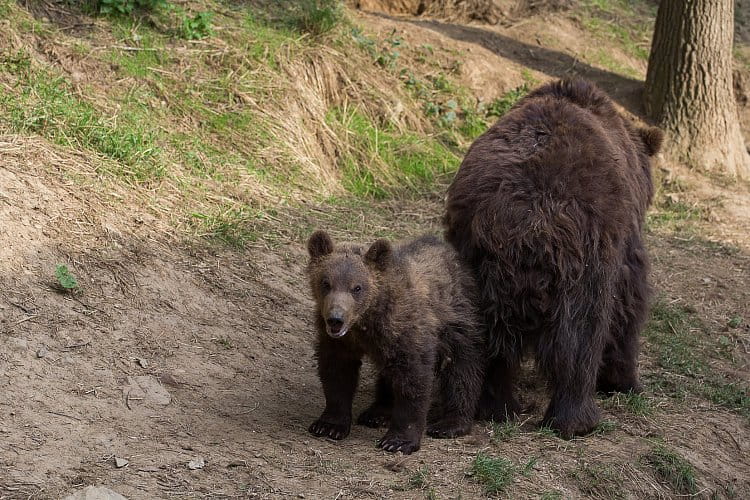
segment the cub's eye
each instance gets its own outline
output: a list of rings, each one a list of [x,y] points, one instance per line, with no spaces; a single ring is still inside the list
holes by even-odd
[[[357,294],[361,292],[362,291],[362,287],[358,285],[353,288],[352,291],[353,294]]]
[[[321,283],[321,288],[324,290],[328,290],[332,287],[331,286],[330,282],[326,279],[324,279]]]

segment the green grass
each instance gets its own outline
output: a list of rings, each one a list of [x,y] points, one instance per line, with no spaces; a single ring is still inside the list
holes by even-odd
[[[150,77],[158,79],[159,73],[150,68],[160,69],[169,62],[169,52],[165,47],[164,43],[168,38],[138,20],[128,17],[122,17],[111,20],[112,35],[117,39],[116,46],[101,56],[104,62],[110,63],[118,74],[125,76],[130,76],[138,78]]]
[[[408,482],[409,488],[414,489],[423,489],[428,486],[429,472],[427,465],[417,470],[409,477]]]
[[[653,305],[650,320],[644,332],[645,336],[661,370],[653,375],[655,388],[660,389],[670,396],[681,398],[687,392],[703,397],[720,406],[737,412],[750,418],[750,392],[746,382],[728,379],[710,366],[709,362],[719,351],[701,338],[706,334],[706,329],[694,313],[680,305],[670,304],[660,300]]]
[[[690,222],[705,220],[706,216],[705,209],[696,204],[690,204],[680,201],[675,201],[667,197],[663,197],[658,200],[653,209],[647,216],[647,227],[657,229],[665,229],[673,231],[683,231],[688,228]]]
[[[519,435],[520,435],[520,426],[518,422],[509,420],[507,420],[501,423],[495,422],[490,422],[490,426],[491,438],[493,442],[498,443],[509,440]]]
[[[501,117],[507,113],[511,108],[529,92],[529,87],[527,83],[524,84],[508,91],[502,96],[497,98],[490,103],[487,108],[487,117]]]
[[[262,211],[246,207],[228,207],[211,213],[204,213],[196,212],[192,214],[192,224],[200,236],[209,238],[237,248],[242,248],[248,243],[258,241],[264,233],[264,215]]]
[[[727,324],[728,327],[733,329],[738,328],[743,324],[744,320],[741,316],[737,315],[732,317]]]
[[[12,12],[11,0],[0,0],[0,18],[4,19],[10,16]]]
[[[351,29],[351,35],[354,45],[369,55],[377,65],[398,75],[403,84],[413,97],[421,106],[424,113],[443,134],[443,142],[464,148],[486,130],[489,124],[498,117],[503,115],[521,98],[529,92],[529,86],[538,83],[529,70],[523,69],[522,76],[524,83],[488,103],[477,103],[474,95],[466,88],[457,83],[451,76],[461,72],[462,61],[458,58],[449,65],[435,63],[438,72],[419,77],[415,73],[415,68],[409,63],[413,60],[423,64],[428,63],[434,56],[435,49],[428,45],[411,47],[394,31],[384,37],[376,38],[369,36],[359,27]]]
[[[299,35],[286,23],[275,23],[265,20],[259,12],[252,11],[245,14],[244,23],[244,35],[242,39],[243,50],[251,59],[267,64],[270,68],[278,70],[280,66],[280,57],[284,52],[283,48],[290,47],[294,48],[299,45]]]
[[[676,493],[689,495],[694,494],[698,491],[695,470],[691,463],[677,453],[663,445],[659,444],[642,457],[643,461],[652,467],[657,478],[669,484]]]
[[[297,23],[302,31],[318,36],[326,33],[330,31],[340,24],[344,19],[344,14],[343,3],[339,0],[301,0],[299,3],[299,10]]]
[[[617,422],[610,420],[602,420],[596,427],[591,434],[597,435],[601,435],[613,432],[618,428]]]
[[[557,431],[551,427],[547,425],[542,425],[544,426],[540,426],[537,430],[537,434],[538,434],[543,437],[551,438],[555,438],[559,437],[559,435]]]
[[[501,493],[512,483],[515,472],[515,466],[511,461],[504,458],[494,458],[480,451],[475,458],[472,464],[470,474],[476,481],[483,485],[485,492],[489,495],[495,495]]]
[[[539,496],[539,500],[562,500],[563,496],[562,492],[561,492],[557,490],[549,490],[544,492]]]
[[[0,97],[0,113],[9,128],[16,133],[38,134],[66,147],[97,152],[117,162],[115,166],[108,164],[101,164],[102,170],[122,176],[132,181],[145,182],[163,177],[165,172],[159,161],[160,151],[156,133],[148,127],[148,122],[132,110],[123,110],[111,117],[107,117],[90,103],[79,97],[71,85],[63,78],[43,70],[31,70],[20,53],[0,58],[0,69],[16,76],[16,84],[13,93],[4,92]]]
[[[569,473],[570,477],[574,479],[580,491],[585,495],[595,498],[620,499],[626,498],[622,473],[616,469],[615,464],[600,463],[592,464],[581,462],[577,468]]]
[[[656,9],[652,3],[641,0],[586,0],[581,7],[581,21],[584,27],[596,37],[603,40],[611,41],[627,54],[636,59],[647,61],[649,56],[650,42],[656,15]],[[636,72],[631,68],[626,68],[619,64],[611,64],[610,70],[620,73],[626,73]]]
[[[642,393],[634,393],[630,392],[625,394],[616,394],[607,400],[611,407],[623,408],[633,415],[640,416],[648,416],[654,413],[653,405],[650,399]]]
[[[458,158],[436,139],[398,130],[388,125],[379,125],[360,112],[336,109],[329,113],[328,121],[344,128],[351,141],[352,150],[343,154],[339,161],[344,188],[356,197],[382,199],[397,193],[418,193],[429,189],[437,178],[455,171],[458,166]]]
[[[614,57],[608,49],[597,49],[587,54],[591,61],[614,73],[629,77],[635,79],[639,79],[643,78],[640,72],[628,65],[621,62]]]
[[[704,328],[694,313],[679,305],[669,304],[663,301],[657,301],[652,307],[650,320],[645,331],[645,336],[657,349],[657,361],[659,366],[673,373],[694,377],[702,373],[705,368],[705,362],[696,354],[699,346],[698,335]]]

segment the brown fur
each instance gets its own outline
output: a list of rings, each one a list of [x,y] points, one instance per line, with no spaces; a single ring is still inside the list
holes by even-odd
[[[489,366],[479,410],[480,418],[505,419],[520,411],[513,389],[524,350],[535,351],[537,365],[552,386],[552,399],[543,420],[565,437],[588,432],[599,423],[600,413],[593,399],[595,390],[618,391],[640,390],[637,372],[638,336],[648,313],[648,261],[641,234],[645,212],[653,193],[649,158],[659,151],[663,134],[656,128],[638,129],[621,117],[608,97],[592,84],[581,80],[550,83],[531,93],[471,146],[447,194],[446,236],[477,275],[482,296],[481,301],[495,355]]]
[[[378,240],[368,249],[355,245],[335,245],[325,232],[317,231],[309,239],[308,248],[311,259],[308,268],[311,290],[316,301],[317,351],[320,377],[326,400],[325,411],[308,429],[315,435],[341,439],[349,434],[351,422],[352,400],[356,389],[362,356],[370,357],[379,370],[375,402],[359,416],[357,423],[373,427],[388,425],[389,429],[378,444],[387,451],[400,451],[407,454],[419,449],[423,431],[434,437],[453,437],[470,432],[484,376],[485,336],[479,326],[476,285],[452,248],[434,237],[425,237],[393,247],[387,240]]]

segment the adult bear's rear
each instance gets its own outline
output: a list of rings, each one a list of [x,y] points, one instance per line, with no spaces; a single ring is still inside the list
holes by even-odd
[[[523,351],[535,350],[537,365],[551,385],[553,394],[543,421],[567,437],[588,432],[597,425],[601,414],[593,398],[595,391],[640,391],[637,369],[638,337],[648,313],[648,261],[641,235],[644,216],[653,193],[649,160],[659,149],[663,135],[657,128],[638,129],[621,117],[608,97],[590,82],[575,80],[550,83],[531,93],[471,146],[447,194],[446,236],[477,274],[482,291],[482,306],[494,344],[494,358],[487,375],[478,416],[500,421],[520,411],[513,392]]]

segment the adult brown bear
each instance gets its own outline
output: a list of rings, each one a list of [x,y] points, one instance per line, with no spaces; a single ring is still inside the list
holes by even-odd
[[[565,437],[587,433],[599,423],[600,411],[593,398],[595,391],[640,391],[637,368],[638,337],[648,313],[648,261],[641,234],[645,213],[653,194],[649,157],[657,153],[663,137],[659,129],[634,127],[618,113],[608,96],[590,82],[569,79],[544,85],[520,101],[512,110],[472,144],[447,193],[446,237],[475,272],[481,288],[481,306],[494,344],[493,354],[479,405],[478,417],[503,421],[521,410],[513,391],[524,350],[535,350],[537,366],[551,385],[552,397],[543,421]]]

